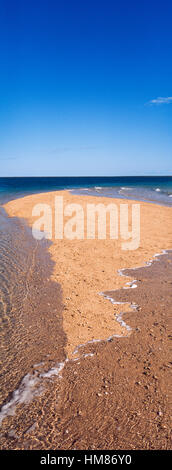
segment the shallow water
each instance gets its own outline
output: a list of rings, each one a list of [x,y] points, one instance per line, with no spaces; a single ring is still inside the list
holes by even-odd
[[[79,194],[84,195],[113,198],[122,199],[134,200],[146,202],[151,202],[162,205],[172,206],[172,187],[169,185],[159,184],[160,188],[156,188],[156,184],[152,185],[152,182],[150,185],[139,184],[141,185],[132,183],[130,186],[123,186],[119,185],[111,186],[99,186],[84,188],[77,189],[73,189],[70,191],[74,194],[79,195]]]
[[[48,245],[46,241],[40,243],[33,238],[30,230],[23,221],[16,218],[9,218],[2,207],[0,209],[0,340],[1,344],[0,355],[1,364],[0,387],[0,408],[9,403],[16,390],[22,389],[23,394],[29,393],[29,385],[36,385],[35,376],[46,374],[54,368],[65,359],[64,349],[65,341],[62,325],[62,295],[60,286],[50,279],[53,268],[53,264],[48,253]],[[40,365],[35,374],[35,363]]]

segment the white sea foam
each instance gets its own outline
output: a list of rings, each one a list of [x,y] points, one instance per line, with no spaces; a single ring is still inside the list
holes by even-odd
[[[15,410],[17,405],[19,404],[26,403],[30,402],[35,396],[40,394],[42,390],[38,386],[40,382],[39,381],[38,377],[36,375],[35,377],[29,373],[22,379],[22,381],[19,387],[19,388],[14,391],[11,399],[8,403],[2,406],[0,413],[0,424],[1,424],[4,418],[11,415],[11,416],[15,414]]]
[[[100,342],[103,340],[99,339],[92,339],[94,340],[89,340],[88,342],[81,344],[80,343],[74,351],[73,354],[76,354],[80,351],[77,351],[81,348],[86,346],[87,345],[94,343]]]
[[[36,370],[34,375],[29,373],[25,375],[20,384],[18,388],[13,392],[11,400],[9,402],[2,406],[0,413],[0,425],[6,416],[11,416],[15,414],[16,406],[20,404],[27,403],[33,400],[33,398],[41,394],[44,390],[43,385],[43,379],[49,379],[54,376],[61,378],[60,373],[68,360],[67,358],[63,363],[59,363],[48,371],[44,373],[39,374]],[[36,365],[33,367],[35,368],[39,367],[43,363],[40,363]]]
[[[121,187],[121,190],[132,190],[134,188],[130,187]]]
[[[94,355],[94,353],[86,353],[85,355],[84,353],[82,357],[84,358],[89,357],[93,357]]]
[[[126,286],[122,288],[125,289],[137,288],[137,284],[132,284],[131,286],[126,287]]]
[[[125,283],[127,284],[122,288],[125,289],[137,288],[137,283],[136,285],[137,280],[134,280],[130,282]]]
[[[4,418],[8,416],[13,416],[15,413],[17,405],[21,405],[22,404],[31,402],[35,397],[40,395],[44,390],[43,383],[45,378],[49,380],[54,378],[55,376],[61,379],[62,377],[61,373],[65,365],[69,360],[67,357],[64,362],[57,363],[57,364],[46,372],[39,373],[39,367],[44,365],[43,361],[33,366],[35,370],[34,374],[29,373],[25,375],[20,384],[18,388],[13,392],[12,397],[9,402],[2,406],[0,413],[0,426]],[[82,357],[91,357],[95,354],[92,353],[82,354]],[[72,360],[73,362],[78,360],[82,358],[79,357]],[[97,342],[102,340],[94,340],[87,343]],[[86,344],[82,344],[84,345],[79,345],[77,349],[78,349]],[[73,352],[76,353],[77,351]]]
[[[153,258],[148,261],[144,262],[146,263],[140,266],[127,268],[128,267],[119,269],[118,268],[117,273],[121,276],[126,277],[130,277],[130,275],[124,274],[123,271],[133,270],[137,270],[144,267],[148,267],[152,265],[152,264],[155,260],[157,261],[159,261],[154,258],[161,256],[162,256],[168,253],[167,250],[162,250],[162,253],[157,253],[153,255]]]
[[[48,372],[42,373],[41,372],[40,377],[45,378],[50,378],[56,376],[61,377],[60,374],[60,373],[63,369],[67,361],[67,358],[64,362],[60,363],[58,363],[56,367],[51,368]]]
[[[122,302],[117,301],[113,298],[107,295],[102,292],[98,295],[101,295],[108,300],[113,304],[120,305],[124,305],[129,303],[127,302]],[[121,313],[116,316],[116,320],[120,323],[122,327],[125,327],[129,332],[131,329],[131,327],[125,323],[123,319],[122,318],[123,312],[119,312]],[[123,337],[126,335],[115,335],[115,334],[106,340],[109,341],[111,338],[116,337]]]
[[[130,326],[126,324],[122,318],[122,311],[120,314],[116,316],[116,320],[120,323],[121,326],[127,329],[127,331],[131,331],[132,330]],[[120,335],[123,336],[125,335]]]

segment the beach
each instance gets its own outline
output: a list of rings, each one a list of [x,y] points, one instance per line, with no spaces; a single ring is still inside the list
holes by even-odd
[[[168,415],[168,405],[165,412],[161,410],[167,393],[168,382],[161,384],[156,395],[155,388],[148,391],[149,383],[140,381],[139,376],[145,372],[141,367],[150,367],[152,375],[156,376],[159,358],[167,355],[167,338],[153,334],[158,324],[162,330],[169,324],[163,316],[163,326],[160,321],[162,312],[157,301],[159,294],[163,301],[163,312],[165,316],[170,304],[166,305],[167,284],[170,296],[171,255],[167,253],[156,262],[155,254],[161,254],[163,250],[172,250],[171,207],[140,201],[140,244],[136,250],[123,250],[120,236],[116,239],[109,239],[109,222],[107,222],[107,239],[87,239],[86,227],[84,227],[84,239],[56,239],[54,234],[46,249],[52,263],[48,273],[47,281],[61,287],[61,299],[54,317],[55,324],[59,311],[62,316],[61,327],[63,331],[64,339],[61,346],[62,354],[57,361],[61,366],[60,376],[50,373],[51,381],[46,383],[46,392],[42,391],[28,403],[19,404],[12,416],[7,416],[2,422],[3,433],[2,448],[52,448],[86,448],[113,449],[116,444],[121,448],[150,448],[169,448],[168,424],[166,420],[160,431],[160,436],[156,442],[154,425],[150,425],[153,421],[157,425],[155,415],[160,417]],[[84,195],[75,195],[68,191],[58,191],[31,195],[8,202],[4,207],[10,219],[17,218],[31,227],[36,218],[32,216],[33,207],[37,204],[48,204],[54,210],[55,197],[62,197],[65,204],[80,204],[85,212],[87,204],[107,204],[114,203],[120,211],[120,203],[128,204],[129,208],[138,201],[124,200]],[[58,348],[53,327],[53,312],[51,308],[51,291],[48,295],[51,314],[51,326],[47,334],[53,337],[52,346],[49,346],[48,354],[55,361]],[[148,353],[149,349],[156,350],[156,358],[152,366],[148,365]],[[121,289],[127,284],[139,278],[139,289]],[[121,304],[114,301],[126,303],[121,311],[128,311],[125,322],[120,321]],[[145,281],[145,273],[148,269],[146,263],[155,260],[149,267],[150,279]],[[25,425],[22,421],[22,413],[27,409],[28,416]],[[9,425],[14,430],[13,438],[7,437]],[[127,438],[127,426],[131,426],[131,420],[133,429]],[[140,422],[141,428],[136,440],[136,429]],[[121,271],[141,267],[141,271]],[[153,404],[146,408],[147,395],[149,395],[148,402]],[[32,339],[28,345],[28,353],[32,346]],[[57,300],[53,295],[53,309]],[[138,308],[130,309],[131,302]],[[25,372],[30,374],[31,364]],[[158,379],[161,383],[162,379],[160,370]],[[158,347],[163,349],[163,353],[158,353]],[[142,329],[142,340],[138,339]],[[154,263],[158,272],[154,273]],[[41,410],[41,420],[37,410]],[[152,318],[154,309],[156,318]],[[120,419],[120,410],[124,409]],[[149,378],[144,374],[145,381]],[[46,272],[46,262],[43,268]],[[47,353],[45,345],[43,352]],[[149,427],[148,433],[145,426]]]
[[[68,339],[66,351],[70,356],[77,346],[93,339],[105,339],[114,334],[121,334],[121,328],[116,322],[114,316],[114,307],[98,294],[103,291],[117,289],[124,285],[124,280],[117,274],[119,269],[141,266],[152,258],[155,253],[160,253],[164,249],[172,249],[171,208],[141,202],[141,238],[140,247],[133,251],[121,251],[120,240],[109,240],[109,227],[107,223],[107,240],[88,240],[85,235],[85,240],[54,240],[49,249],[49,253],[55,263],[52,278],[62,286],[64,307],[63,316],[63,327]],[[66,191],[58,192],[54,192],[25,197],[8,203],[5,208],[10,217],[19,217],[26,220],[30,227],[35,219],[32,215],[32,210],[35,204],[45,203],[53,207],[55,195],[63,196],[65,203],[80,203],[84,209],[87,202],[100,204],[100,198],[80,196],[75,196]],[[121,201],[108,198],[101,198],[101,202],[106,205],[114,201],[118,207]],[[116,313],[121,309],[116,305]],[[124,202],[131,206],[131,201]]]

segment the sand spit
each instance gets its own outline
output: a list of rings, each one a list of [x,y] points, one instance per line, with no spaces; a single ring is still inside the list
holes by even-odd
[[[161,253],[164,248],[172,249],[172,237],[171,208],[139,201],[141,213],[141,237],[139,249],[124,252],[121,248],[121,239],[113,240],[109,238],[109,223],[107,223],[107,240],[93,239],[88,240],[85,232],[85,239],[81,240],[53,239],[49,252],[55,264],[52,277],[56,281],[62,286],[64,307],[63,314],[63,327],[67,337],[66,355],[70,358],[78,345],[99,339],[103,340],[114,335],[125,335],[124,326],[115,320],[120,311],[120,305],[114,305],[98,294],[103,291],[115,290],[124,286],[128,280],[117,274],[123,269],[142,266],[151,259],[155,253]],[[64,204],[74,203],[82,205],[85,212],[87,203],[99,204],[100,202],[106,205],[114,202],[118,208],[120,204],[128,203],[130,209],[132,203],[138,201],[132,201],[90,196],[76,196],[67,191],[59,191],[32,195],[12,201],[4,205],[9,217],[23,217],[31,227],[36,218],[31,216],[34,205],[42,202],[50,205],[53,212],[55,196],[63,196]]]

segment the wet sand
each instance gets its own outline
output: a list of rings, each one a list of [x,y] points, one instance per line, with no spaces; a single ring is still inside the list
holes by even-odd
[[[124,273],[138,280],[136,289],[123,289],[104,293],[117,301],[134,303],[138,305],[137,309],[128,311],[123,315],[123,319],[133,330],[124,338],[115,338],[108,342],[90,346],[84,349],[84,353],[92,352],[94,356],[83,359],[75,367],[70,365],[64,370],[59,409],[58,435],[52,443],[53,448],[58,442],[58,448],[73,449],[171,449],[171,418],[170,413],[172,400],[171,387],[171,356],[170,351],[172,307],[172,253],[155,259],[151,266],[136,270],[128,270]],[[120,309],[125,312],[125,304]]]
[[[125,271],[129,278],[118,275],[117,270],[127,267],[141,266],[164,248],[171,249],[171,208],[156,206],[152,204],[141,203],[141,247],[132,252],[125,252],[120,250],[120,240],[84,240],[78,241],[54,240],[48,249],[54,264],[51,279],[59,282],[62,288],[65,307],[63,313],[63,326],[66,342],[64,342],[66,355],[61,373],[62,379],[57,376],[47,377],[45,389],[29,403],[18,405],[14,416],[8,416],[2,421],[1,448],[20,449],[26,448],[41,449],[105,449],[170,448],[169,433],[169,377],[170,363],[168,342],[169,338],[169,316],[171,305],[172,255],[168,254],[156,259],[151,266],[132,271]],[[54,192],[26,197],[6,204],[6,209],[11,216],[24,217],[31,225],[32,221],[31,215],[33,204],[44,201],[53,204]],[[128,302],[121,310],[127,310],[130,302],[139,306],[123,316],[123,321],[132,328],[131,332],[115,320],[121,309],[121,305],[116,305],[109,301],[106,296],[113,298],[117,301]],[[133,279],[140,279],[135,289],[119,289],[127,282]],[[114,334],[122,337],[115,337],[110,341],[93,342],[77,349],[80,344],[99,339],[104,340]],[[77,197],[66,192],[61,192],[67,202],[79,202]],[[97,202],[97,198],[86,198],[82,196],[79,200],[84,205],[88,199]],[[102,198],[103,202],[107,204],[111,201]],[[58,352],[58,337],[56,344]],[[105,295],[98,295],[103,291]]]

